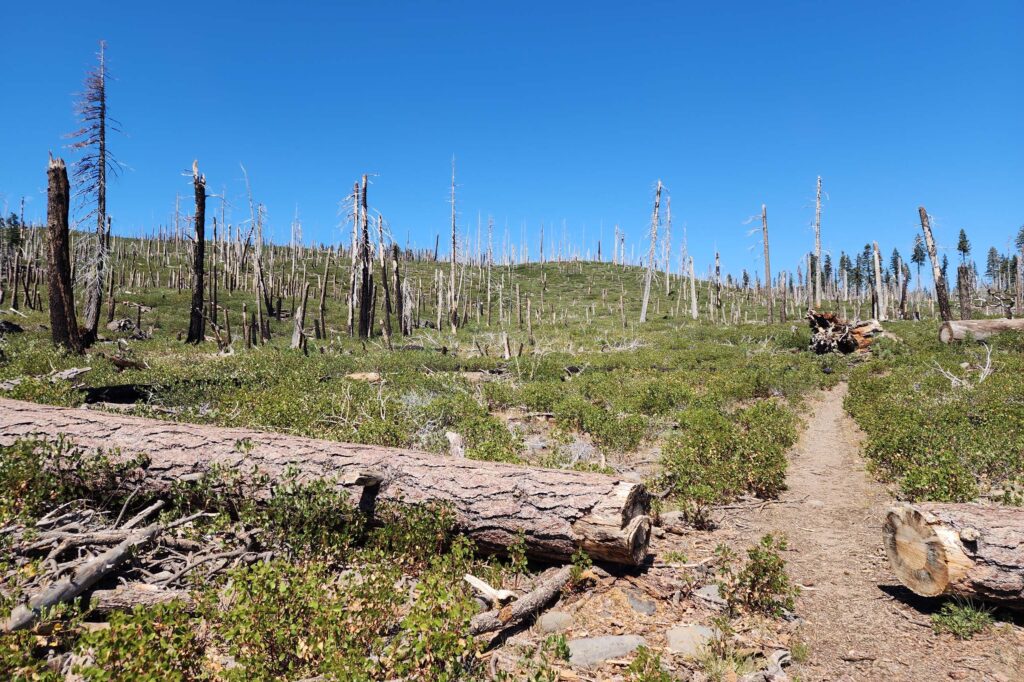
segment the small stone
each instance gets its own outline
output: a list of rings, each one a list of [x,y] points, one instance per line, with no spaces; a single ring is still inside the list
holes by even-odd
[[[568,645],[570,653],[570,664],[579,667],[589,667],[609,659],[626,656],[640,646],[646,644],[646,640],[642,637],[637,635],[618,635],[616,636],[606,636],[569,640]]]
[[[719,586],[715,583],[711,583],[696,590],[694,594],[708,602],[720,605],[725,605],[726,601],[721,596]]]
[[[666,632],[667,647],[669,651],[688,657],[696,657],[700,655],[707,644],[715,635],[715,631],[705,626],[697,624],[676,626]]]
[[[644,599],[637,595],[631,592],[626,595],[629,604],[633,610],[643,615],[654,615],[657,610],[656,604],[652,601]]]
[[[568,628],[572,625],[573,621],[572,615],[566,612],[554,610],[545,613],[539,617],[536,623],[536,627],[541,633],[548,634],[562,631]]]
[[[808,501],[808,506],[816,508],[820,508],[825,506],[823,501],[815,499]]]
[[[667,532],[682,535],[687,533],[689,527],[682,512],[678,511],[673,511],[660,514],[658,525]]]

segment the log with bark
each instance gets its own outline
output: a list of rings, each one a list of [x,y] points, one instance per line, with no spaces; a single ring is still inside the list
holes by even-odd
[[[884,331],[876,319],[855,323],[850,323],[833,313],[809,310],[806,317],[812,332],[810,350],[818,354],[837,352],[846,354],[865,350],[871,345],[874,337],[879,335]]]
[[[984,340],[993,335],[1006,331],[1024,332],[1024,319],[1014,319],[999,318],[991,319],[951,321],[944,322],[940,328],[939,335],[940,341],[947,344],[956,341],[963,341],[969,336],[978,341]]]
[[[597,560],[630,565],[639,564],[645,557],[650,537],[650,496],[643,485],[598,474],[527,467],[446,457],[412,450],[333,442],[246,429],[186,424],[81,409],[54,407],[0,398],[0,444],[8,445],[20,438],[56,439],[60,436],[88,452],[102,448],[126,458],[144,453],[149,459],[145,480],[152,490],[168,490],[176,481],[196,479],[215,469],[244,477],[265,474],[272,482],[283,478],[290,467],[297,472],[299,483],[326,478],[345,490],[345,479],[361,472],[374,471],[381,483],[363,488],[361,506],[367,506],[368,500],[417,504],[435,502],[451,504],[458,527],[484,549],[502,551],[523,535],[528,556],[565,561],[580,547]]]
[[[883,529],[884,542],[891,566],[901,582],[915,593],[927,597],[950,595],[973,598],[1015,608],[1024,608],[1024,509],[976,504],[921,503],[896,507],[888,512]]]

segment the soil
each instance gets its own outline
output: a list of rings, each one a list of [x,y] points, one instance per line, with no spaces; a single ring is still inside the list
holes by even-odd
[[[804,431],[790,455],[787,488],[777,504],[726,513],[722,524],[751,544],[763,533],[785,534],[790,548],[784,554],[791,577],[803,587],[795,609],[804,622],[798,635],[809,647],[808,661],[792,666],[789,674],[801,680],[1024,680],[1024,631],[1006,623],[965,642],[932,632],[930,614],[941,602],[920,598],[901,586],[891,573],[881,540],[882,517],[893,500],[886,488],[871,478],[859,453],[863,435],[842,408],[847,387],[844,383],[830,391],[822,391],[809,401]]]
[[[562,631],[571,640],[619,635],[644,637],[646,644],[662,654],[663,664],[681,680],[708,680],[700,661],[674,654],[666,648],[671,628],[695,624],[710,626],[723,607],[715,601],[715,547],[724,543],[741,556],[764,535],[785,536],[789,547],[784,553],[789,577],[801,587],[793,620],[744,617],[734,622],[739,648],[755,653],[751,667],[721,678],[737,681],[780,649],[795,651],[802,642],[807,655],[785,669],[790,680],[805,682],[959,680],[1005,682],[1024,682],[1024,630],[1020,622],[1003,622],[965,642],[933,631],[930,615],[943,601],[920,598],[899,584],[889,568],[882,543],[882,517],[895,500],[889,491],[868,474],[860,452],[864,436],[843,409],[846,384],[808,397],[800,439],[789,454],[788,489],[775,501],[748,499],[716,509],[712,515],[718,527],[712,531],[687,529],[680,535],[657,528],[652,543],[653,563],[643,568],[611,574],[599,570],[600,578],[580,593],[563,598],[554,608],[567,613],[570,625]],[[563,678],[579,680],[622,680],[625,660],[609,660],[595,668],[577,668]],[[544,636],[535,626],[511,638],[511,643],[536,647]],[[643,461],[608,462],[624,475],[644,472]]]

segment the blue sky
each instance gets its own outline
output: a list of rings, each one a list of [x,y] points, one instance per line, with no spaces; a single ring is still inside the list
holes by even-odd
[[[267,205],[273,235],[285,240],[297,205],[307,240],[340,240],[338,205],[362,172],[373,174],[370,205],[384,214],[397,238],[426,246],[447,229],[450,158],[457,156],[459,225],[475,237],[477,214],[494,216],[498,241],[507,223],[515,244],[526,231],[534,257],[540,224],[552,235],[594,248],[603,231],[606,252],[616,222],[641,253],[657,179],[671,191],[675,235],[685,226],[698,270],[706,268],[718,247],[727,271],[760,270],[759,238],[745,222],[767,203],[775,269],[791,268],[811,246],[815,177],[824,177],[823,244],[828,251],[858,251],[868,239],[909,252],[921,203],[934,215],[940,245],[952,250],[958,230],[965,227],[981,260],[991,244],[1003,250],[1024,219],[1024,3],[1015,2],[757,3],[213,2],[194,7],[161,3],[3,3],[0,56],[5,94],[0,112],[0,208],[27,196],[29,217],[45,211],[45,162],[48,149],[74,159],[61,135],[76,128],[71,102],[102,38],[108,41],[111,110],[125,131],[110,141],[125,170],[108,192],[116,232],[132,235],[169,221],[176,192],[188,197],[191,160],[197,157],[214,193],[225,187],[235,221],[247,217],[240,162],[246,165],[256,198]]]

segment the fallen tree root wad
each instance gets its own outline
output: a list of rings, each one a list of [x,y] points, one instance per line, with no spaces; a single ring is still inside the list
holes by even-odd
[[[881,325],[875,319],[857,323],[850,323],[833,313],[809,310],[806,317],[812,332],[810,349],[817,354],[825,354],[835,352],[847,354],[868,349],[874,338],[883,332]]]
[[[903,584],[917,594],[928,597],[950,595],[973,598],[1014,608],[1024,608],[1024,508],[992,507],[975,504],[922,503],[895,507],[888,512],[883,529],[883,537],[890,563],[896,575]]]
[[[344,481],[371,479],[372,484],[363,489],[362,505],[371,500],[411,503],[440,502],[452,505],[459,528],[484,549],[503,550],[524,536],[528,556],[564,562],[580,547],[597,560],[628,565],[639,564],[646,555],[650,533],[650,497],[643,485],[598,474],[536,468],[445,457],[411,450],[334,442],[244,429],[177,423],[81,409],[54,407],[0,398],[0,444],[8,445],[20,438],[35,438],[52,441],[60,437],[85,450],[118,450],[123,458],[143,454],[149,458],[147,485],[158,490],[169,489],[173,482],[198,478],[215,466],[243,477],[258,473],[280,481],[290,467],[297,471],[299,483],[326,478],[345,488]],[[361,476],[371,470],[373,477]]]

